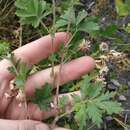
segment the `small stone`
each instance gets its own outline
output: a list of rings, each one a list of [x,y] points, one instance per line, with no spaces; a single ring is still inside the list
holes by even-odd
[[[116,86],[112,83],[111,83],[107,84],[107,86],[108,90],[112,91],[116,91],[117,90],[117,86]]]
[[[108,116],[104,119],[106,119],[106,121],[112,121],[114,119],[110,116]]]
[[[124,95],[120,95],[119,98],[120,101],[126,101],[127,100],[125,96]]]
[[[102,52],[108,52],[109,51],[109,47],[107,43],[106,42],[102,42],[100,45],[100,47],[99,47]]]
[[[128,81],[127,84],[128,84],[128,88],[130,88],[130,81]]]
[[[121,85],[118,81],[113,79],[112,81],[111,79],[111,81],[115,86],[120,87]]]

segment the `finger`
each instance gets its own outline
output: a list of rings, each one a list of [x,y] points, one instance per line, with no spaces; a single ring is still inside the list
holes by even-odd
[[[53,116],[58,113],[58,111],[54,109],[43,110],[43,112],[38,106],[38,105],[32,103],[28,103],[28,105],[27,110],[24,105],[20,106],[19,105],[19,104],[16,100],[15,98],[11,103],[5,114],[5,116],[7,119],[20,120],[22,119],[23,120],[28,118],[34,120],[42,121],[43,119],[47,119],[52,116]]]
[[[8,98],[9,94],[9,90],[8,92],[9,88],[8,90],[9,82],[5,80],[3,80],[2,82],[1,80],[0,89],[0,100],[1,104],[0,111],[0,117],[3,117],[4,112],[5,114],[6,109],[8,106],[11,100],[11,98]]]
[[[37,125],[36,126],[36,130],[50,130],[48,126],[45,124],[41,123]]]
[[[49,127],[45,124],[37,121],[29,120],[6,120],[0,119],[0,130],[49,130]]]
[[[20,59],[24,62],[28,64],[30,66],[37,63],[43,59],[47,58],[52,52],[51,46],[52,46],[51,36],[50,35],[46,35],[48,36],[45,36],[37,40],[25,45],[24,46],[17,49],[13,52],[15,56],[16,59]],[[4,78],[5,79],[12,80],[10,79],[14,78],[14,75],[13,75],[9,72],[7,68],[13,65],[7,60],[5,59],[1,61],[0,62],[0,77]],[[60,46],[60,44],[64,43],[68,43],[67,42],[69,38],[69,35],[64,32],[60,32],[55,34],[54,43],[54,52],[58,50]]]
[[[45,36],[24,46],[14,51],[14,53],[17,59],[20,59],[25,62],[29,65],[32,65],[37,63],[43,59],[47,58],[52,52],[52,40],[51,35],[46,35],[48,36]],[[60,46],[60,44],[66,43],[68,41],[69,37],[69,35],[68,35],[64,32],[58,32],[60,33],[56,33],[54,39],[54,52],[57,51]]]
[[[37,120],[39,121],[44,120],[57,115],[58,113],[59,115],[59,111],[57,109],[53,108],[51,108],[47,110],[41,110],[38,106],[38,105],[31,103],[29,103],[28,106],[28,112],[29,118],[33,120]],[[28,114],[24,111],[26,111],[24,107],[18,107],[18,102],[15,100],[14,100],[8,109],[6,113],[6,118],[9,119],[17,120],[24,119],[26,118],[26,114]],[[80,91],[75,91],[77,92],[66,93],[68,94],[63,94],[59,95],[59,99],[64,96],[68,97],[67,104],[66,102],[65,110],[70,110],[72,108],[73,104],[73,100],[72,95],[75,95],[80,96]]]
[[[53,117],[57,115],[57,114],[61,114],[59,113],[60,111],[54,108],[51,108],[47,110],[41,110],[38,106],[38,105],[31,103],[28,105],[28,111],[30,115],[30,118],[34,120],[45,120],[51,117]],[[73,95],[81,96],[81,95],[80,91],[77,91],[73,92],[62,94],[59,95],[59,101],[61,97],[62,98],[63,96],[67,97],[67,101],[64,109],[66,111],[70,111],[72,107],[74,102],[73,97]],[[55,101],[55,98],[54,99]]]
[[[95,62],[91,57],[85,56],[80,58],[79,58],[68,63],[63,65],[61,73],[60,81],[60,85],[61,85],[70,81],[78,79],[79,77],[91,71],[95,66]],[[25,91],[27,95],[28,96],[32,96],[37,88],[41,88],[41,85],[42,87],[45,83],[49,83],[52,84],[52,79],[50,75],[51,71],[51,68],[44,70],[37,73],[29,77],[25,85]],[[59,66],[56,66],[55,68],[55,72],[58,71],[59,71]]]

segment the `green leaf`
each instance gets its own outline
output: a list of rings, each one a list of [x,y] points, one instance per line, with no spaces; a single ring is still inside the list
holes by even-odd
[[[114,113],[116,114],[122,111],[121,104],[115,101],[103,101],[105,102],[101,102],[98,104],[100,108],[106,111],[108,115],[109,114],[110,115]]]
[[[32,100],[33,103],[37,104],[40,108],[41,109],[46,109],[44,110],[48,109],[52,100],[52,86],[51,86],[48,84],[44,85],[41,89],[38,89],[36,90],[34,98]]]
[[[68,98],[67,96],[62,96],[59,100],[59,106],[60,108],[64,108],[67,104]]]
[[[30,70],[27,65],[27,64],[17,61],[20,63],[17,65],[17,69],[16,67],[18,74],[17,73],[15,81],[16,87],[17,87],[21,89],[23,89],[25,83],[28,76],[30,72]]]
[[[47,5],[45,1],[41,0],[27,0],[29,1],[25,0],[16,0],[15,5],[17,7],[16,14],[19,18],[20,17],[21,24],[30,24],[34,27],[38,27],[40,23],[41,19],[42,20],[44,13],[46,13],[47,7]]]
[[[91,33],[95,31],[99,30],[100,27],[99,27],[98,23],[97,23],[93,21],[87,20],[87,19],[79,26],[78,30],[81,31],[82,31],[86,32]]]
[[[115,101],[112,101],[111,98],[113,98],[115,95],[115,93],[111,92],[112,93],[109,92],[104,93],[106,94],[102,94],[97,98],[93,100],[93,101],[98,108],[103,110],[105,112],[110,115],[114,113],[118,113],[122,111],[121,104]]]
[[[98,97],[95,99],[95,102],[98,102],[99,100],[99,102],[108,100],[114,97],[115,96],[115,92],[106,92],[105,94],[103,93]]]
[[[88,14],[87,13],[84,9],[83,11],[81,11],[79,12],[77,17],[76,20],[76,25],[80,24],[80,21],[81,23],[83,19],[85,19]]]
[[[130,24],[129,22],[125,29],[126,32],[130,33]]]
[[[125,2],[122,1],[124,0],[116,0],[116,8],[119,15],[119,16],[123,16],[127,15],[130,11],[130,0],[125,0]]]
[[[67,10],[66,10],[64,14],[59,17],[61,18],[57,21],[56,22],[56,27],[59,28],[63,27],[68,25],[68,21],[69,21],[71,17],[71,23],[74,24],[75,24],[76,20],[75,12],[74,8],[70,7],[72,8],[70,8]]]
[[[102,120],[103,114],[107,114],[110,115],[114,113],[120,113],[122,111],[121,104],[115,101],[113,101],[115,94],[114,92],[108,92],[104,93],[102,89],[102,84],[99,82],[92,83],[92,77],[90,76],[84,76],[83,80],[81,82],[80,86],[81,86],[80,90],[81,94],[81,98],[79,99],[78,97],[78,102],[75,102],[75,104],[73,108],[76,112],[80,112],[79,114],[81,113],[80,110],[83,104],[85,105],[85,107],[86,111],[84,113],[89,116],[87,117],[92,120],[93,123],[100,127]]]
[[[111,37],[115,34],[117,30],[117,26],[115,25],[109,25],[111,26],[107,26],[106,28],[101,29],[99,33],[101,33],[99,35],[106,37]]]
[[[78,103],[81,102],[81,97],[78,95],[74,94],[72,95],[74,102],[74,103]]]
[[[102,121],[102,111],[96,106],[94,102],[89,102],[87,105],[87,110],[86,110],[89,117],[92,121],[94,123],[95,123],[99,128]]]
[[[101,83],[98,83],[94,84],[89,81],[93,80],[88,76],[85,76],[82,82],[81,83],[81,89],[80,89],[82,97],[92,97],[90,98],[94,97],[93,98],[97,96],[101,93],[102,87]]]
[[[76,112],[75,118],[79,123],[79,130],[83,130],[84,126],[86,126],[87,115],[86,112],[86,108],[85,104],[82,104],[82,105],[79,110],[79,111]]]
[[[6,52],[9,52],[10,48],[9,50],[9,43],[5,41],[0,41],[0,56],[4,56],[8,53]]]
[[[16,74],[16,71],[13,66],[9,67],[8,66],[8,71],[11,73]]]
[[[67,25],[68,23],[68,21],[64,19],[61,19],[56,22],[56,27],[59,28]]]

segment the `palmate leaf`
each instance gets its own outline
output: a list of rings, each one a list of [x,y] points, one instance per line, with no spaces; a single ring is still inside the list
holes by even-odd
[[[16,66],[18,67],[15,67],[19,70],[17,70],[18,72],[17,76],[16,74],[15,83],[17,88],[19,88],[23,89],[25,83],[27,78],[28,77],[31,70],[30,70],[26,64],[19,61],[18,60],[18,64]]]
[[[82,23],[78,29],[79,31],[88,32],[86,33],[91,33],[95,31],[99,30],[100,27],[99,27],[98,23],[97,23],[93,21],[87,20],[87,19],[83,22],[85,23]]]
[[[56,27],[59,28],[66,26],[67,26],[68,22],[70,18],[71,15],[71,23],[74,24],[75,24],[76,17],[75,14],[74,8],[68,8],[70,9],[66,10],[64,14],[59,17],[61,18],[57,21],[56,22]]]
[[[79,107],[81,108],[76,112],[75,119],[79,122],[80,126],[79,124],[79,130],[83,130],[84,126],[86,126],[87,115],[86,112],[86,108],[85,104],[81,104],[83,105]]]
[[[48,109],[52,100],[52,88],[49,84],[45,84],[44,87],[43,87],[40,89],[38,89],[36,90],[34,98],[32,100],[33,103],[37,104],[40,108],[41,109]]]
[[[81,83],[81,89],[80,87],[81,94],[83,98],[86,97],[88,97],[93,98],[97,96],[101,93],[102,87],[101,83],[97,83],[95,84],[91,83],[91,79],[92,80],[90,76],[86,75],[88,76],[84,76],[83,81]]]
[[[110,115],[114,113],[116,114],[122,111],[121,104],[115,101],[113,101],[109,98],[111,98],[115,95],[112,93],[107,92],[106,94],[102,94],[102,95],[94,99],[90,100],[87,104],[86,110],[89,117],[95,125],[96,124],[99,128],[100,126],[100,125],[102,122],[102,117],[104,113]]]
[[[84,11],[81,11],[79,12],[77,17],[76,20],[76,25],[78,25],[87,17],[88,13],[87,12],[83,10]]]
[[[109,114],[110,115],[114,113],[116,114],[122,111],[121,104],[115,101],[105,101],[103,102],[102,102],[98,104],[100,108],[106,111],[108,115]]]
[[[90,120],[99,127],[102,122],[103,113],[104,114],[112,115],[113,113],[117,113],[116,114],[122,111],[121,104],[115,101],[113,101],[115,94],[114,92],[107,92],[105,93],[103,92],[101,83],[95,82],[97,83],[92,83],[92,79],[91,76],[84,76],[84,77],[80,85],[81,86],[80,90],[81,94],[81,100],[80,97],[77,103],[76,105],[75,103],[74,110],[81,113],[80,110],[84,111],[81,109],[82,105],[84,105],[86,110],[85,110],[84,114],[87,114],[83,116],[88,117],[88,119],[92,119]],[[81,122],[80,123],[81,125]]]
[[[16,15],[21,18],[20,19],[21,24],[30,24],[35,27],[39,26],[39,24],[44,15],[45,11],[46,13],[47,6],[46,2],[43,0],[17,0],[15,3],[16,8],[17,6]]]
[[[66,96],[62,96],[61,98],[60,96],[59,102],[59,106],[60,108],[64,108],[67,104],[68,101],[68,97]]]
[[[94,102],[89,102],[87,105],[87,110],[86,110],[89,117],[92,121],[92,122],[98,126],[99,128],[100,126],[100,125],[102,122],[102,111],[98,108]]]

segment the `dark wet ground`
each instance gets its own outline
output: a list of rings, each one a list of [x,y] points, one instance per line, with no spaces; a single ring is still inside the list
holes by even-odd
[[[119,83],[124,85],[128,87],[127,88],[124,92],[121,93],[120,98],[123,98],[121,99],[117,99],[121,102],[124,109],[124,111],[121,116],[120,118],[122,122],[126,122],[125,123],[130,125],[130,70],[129,70],[125,72],[122,72],[122,73],[118,75],[117,80]],[[112,119],[111,117],[107,117],[104,119],[104,123],[102,124],[102,128],[99,129],[95,128],[91,129],[92,130],[123,130],[125,129],[121,127],[118,123],[113,120]],[[85,10],[89,11],[90,13],[92,12],[92,8],[93,8],[96,2],[96,0],[81,0],[81,1],[84,5]],[[123,39],[125,44],[129,42],[130,44],[130,35],[126,33],[122,30],[118,30],[117,35]],[[121,26],[124,24],[126,24],[130,22],[130,15],[127,16],[122,19],[119,19],[119,21],[117,21],[118,25]],[[109,6],[108,8],[109,8],[114,11],[115,5],[115,4],[114,0],[109,0],[107,1]],[[109,13],[105,13],[107,14],[102,17],[105,17],[107,23],[108,22],[112,22]],[[112,85],[114,84],[109,84],[109,87],[113,90],[111,91],[116,91],[116,86]],[[127,53],[130,59],[130,51],[127,52]],[[113,20],[114,22],[114,19]]]

